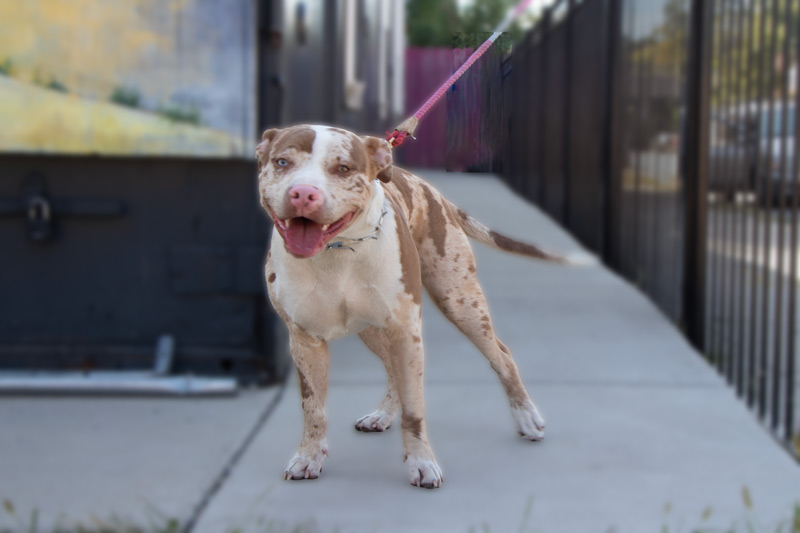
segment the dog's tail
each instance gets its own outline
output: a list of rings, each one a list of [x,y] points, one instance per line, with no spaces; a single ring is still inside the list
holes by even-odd
[[[462,227],[467,235],[488,246],[504,251],[546,261],[568,265],[592,264],[596,261],[587,258],[569,255],[568,257],[549,252],[529,243],[518,241],[493,230],[453,205]]]

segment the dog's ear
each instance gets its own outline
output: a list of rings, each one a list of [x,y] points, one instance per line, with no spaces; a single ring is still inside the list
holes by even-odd
[[[279,132],[279,129],[268,129],[263,133],[261,142],[256,147],[256,155],[258,167],[259,173],[269,160],[269,148],[270,144]]]
[[[364,137],[364,143],[368,157],[371,172],[375,177],[383,182],[390,182],[392,174],[392,161],[391,146],[386,140],[374,137]]]

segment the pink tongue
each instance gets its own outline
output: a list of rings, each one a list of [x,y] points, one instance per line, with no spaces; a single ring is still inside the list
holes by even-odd
[[[296,218],[291,220],[291,224],[285,233],[287,247],[294,253],[300,255],[307,255],[317,252],[323,240],[322,225],[305,218]]]

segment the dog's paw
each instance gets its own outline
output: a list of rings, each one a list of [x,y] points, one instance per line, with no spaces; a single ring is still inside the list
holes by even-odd
[[[411,485],[428,489],[439,488],[444,481],[443,474],[441,469],[434,459],[426,459],[412,456],[408,456],[406,461],[409,471],[409,477]]]
[[[395,417],[395,413],[390,413],[380,409],[362,417],[355,422],[355,430],[362,432],[382,432],[388,430],[391,426]]]
[[[525,439],[533,441],[539,441],[544,438],[545,420],[532,402],[528,402],[524,405],[519,407],[512,408],[512,415],[518,434]]]
[[[315,479],[319,477],[322,471],[322,465],[324,457],[328,455],[327,446],[323,446],[318,453],[309,455],[298,453],[291,459],[284,473],[284,480],[290,480]]]

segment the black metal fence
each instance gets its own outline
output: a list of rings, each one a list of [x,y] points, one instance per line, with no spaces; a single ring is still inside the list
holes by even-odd
[[[729,381],[762,421],[797,454],[800,446],[796,433],[797,347],[798,162],[796,123],[800,0],[564,0],[554,3],[501,67],[483,80],[506,98],[485,104],[484,113],[502,114],[500,136],[508,135],[510,149],[492,155],[510,184],[569,228],[581,241],[650,296]]]

